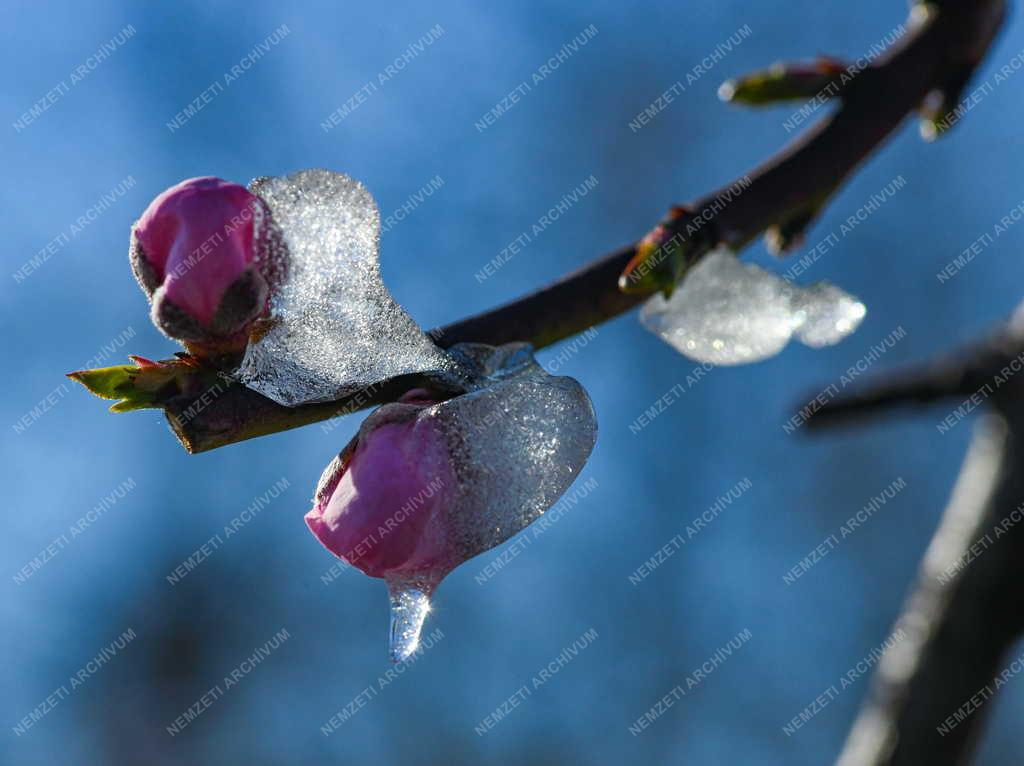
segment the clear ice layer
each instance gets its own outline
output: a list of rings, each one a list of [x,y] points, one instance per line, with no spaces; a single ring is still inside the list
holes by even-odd
[[[573,378],[550,375],[535,362],[527,344],[508,344],[499,348],[476,344],[459,344],[452,349],[452,355],[461,361],[470,360],[479,373],[470,392],[428,408],[422,416],[434,419],[446,438],[457,476],[457,494],[447,515],[460,560],[466,560],[505,542],[541,516],[571,486],[591,453],[596,440],[597,426],[592,403],[582,385]]]
[[[447,369],[449,360],[393,299],[381,279],[378,258],[380,223],[376,201],[363,185],[345,175],[315,168],[288,176],[257,179],[249,188],[268,205],[274,224],[280,229],[287,252],[283,283],[271,299],[268,329],[259,339],[251,340],[236,374],[243,384],[285,406],[332,400],[402,374]]]
[[[452,504],[445,510],[446,529],[453,556],[443,567],[417,573],[405,572],[400,579],[388,580],[391,608],[390,650],[392,661],[399,662],[415,651],[433,590],[453,567],[510,539],[546,512],[576,479],[594,447],[597,429],[593,406],[583,387],[573,378],[552,376],[537,365],[527,344],[515,343],[496,348],[480,344],[458,344],[450,350],[468,392],[426,408],[416,417],[433,421],[446,440],[457,480]]]
[[[640,315],[642,324],[685,355],[697,361],[720,365],[737,365],[761,360],[779,353],[793,336],[808,346],[820,347],[837,343],[855,330],[867,312],[864,305],[836,286],[823,282],[801,288],[755,265],[743,264],[731,251],[720,249],[710,253],[694,266],[667,301],[660,293],[646,301]]]

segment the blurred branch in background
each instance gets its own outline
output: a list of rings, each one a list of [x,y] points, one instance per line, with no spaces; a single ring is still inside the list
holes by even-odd
[[[1024,594],[1024,532],[1015,526],[1024,498],[1024,475],[1021,471],[1024,410],[1019,403],[1001,417],[989,416],[980,422],[948,506],[923,562],[917,583],[897,623],[908,638],[891,648],[880,661],[870,697],[857,719],[838,762],[839,766],[952,766],[968,763],[992,706],[1009,650],[1021,633],[1020,605]]]
[[[939,428],[941,433],[947,430],[1009,381],[1024,365],[1024,317],[1015,317],[988,338],[932,361],[878,376],[878,380],[871,381],[833,398],[806,412],[807,425],[812,429],[862,422],[864,418],[879,415],[890,409],[928,406],[940,401],[955,402],[957,407],[949,416],[949,422]]]
[[[1024,417],[1024,354],[1024,331],[1018,318],[993,337],[935,363],[888,376],[827,403],[809,417],[808,425],[817,429],[848,422],[900,406],[944,403],[952,409],[936,425],[940,433],[952,428],[971,411],[982,406],[995,410],[980,422],[947,509],[923,561],[917,583],[897,623],[909,638],[885,654],[878,668],[872,693],[851,731],[838,766],[902,766],[925,763],[940,766],[968,763],[997,690],[1006,682],[1010,649],[1024,632],[1024,527]]]

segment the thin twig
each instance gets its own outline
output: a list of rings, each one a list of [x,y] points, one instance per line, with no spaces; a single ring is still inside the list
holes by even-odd
[[[930,362],[895,370],[842,393],[819,406],[808,408],[807,423],[810,428],[826,428],[838,425],[862,423],[864,417],[885,414],[889,409],[926,406],[941,401],[961,402],[987,399],[1024,368],[1024,328],[1017,324],[1008,324],[1004,329],[984,340]]]

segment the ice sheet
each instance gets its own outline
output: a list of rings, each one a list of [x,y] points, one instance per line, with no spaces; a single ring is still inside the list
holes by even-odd
[[[320,401],[328,401],[401,374],[447,369],[448,360],[390,295],[381,278],[378,257],[380,222],[376,200],[359,182],[343,174],[322,170],[304,170],[289,176],[257,179],[249,188],[265,201],[286,245],[287,264],[282,264],[285,280],[271,300],[268,330],[256,340],[251,340],[236,375],[247,386],[284,405],[291,406]]]

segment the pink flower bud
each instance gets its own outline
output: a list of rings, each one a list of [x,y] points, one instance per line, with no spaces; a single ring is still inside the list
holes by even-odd
[[[313,509],[304,517],[311,531],[328,550],[369,575],[392,581],[415,582],[428,594],[446,574],[461,562],[446,515],[456,491],[456,477],[444,435],[439,432],[437,419],[417,419],[419,412],[435,402],[420,397],[420,392],[410,392],[401,403],[381,407],[364,423],[358,435],[326,469],[317,490]]]
[[[578,476],[596,441],[596,423],[592,405],[583,387],[572,378],[550,376],[537,365],[526,344],[510,344],[497,348],[480,344],[460,344],[448,351],[461,373],[466,392],[437,402],[427,389],[411,389],[398,402],[380,407],[364,421],[357,435],[325,470],[316,491],[313,509],[304,517],[313,534],[333,553],[369,575],[386,580],[391,608],[390,649],[392,660],[400,662],[416,652],[432,594],[441,580],[460,564],[516,536],[548,510]]]
[[[268,279],[270,260],[259,231],[267,213],[262,201],[242,186],[212,177],[187,179],[157,196],[133,227],[130,258],[135,276],[151,300],[153,321],[165,334],[202,350],[224,351],[244,347],[251,322],[266,311],[269,294]]]

